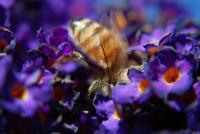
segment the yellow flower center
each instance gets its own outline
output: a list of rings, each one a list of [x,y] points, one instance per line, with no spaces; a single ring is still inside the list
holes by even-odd
[[[180,79],[180,73],[179,69],[175,67],[172,67],[170,68],[166,71],[165,72],[163,76],[164,81],[168,83],[169,84],[173,84],[175,82],[179,79]]]
[[[120,120],[121,119],[118,113],[116,112],[114,112],[113,117],[115,119]]]
[[[152,56],[156,54],[156,53],[160,51],[161,47],[152,47],[154,48],[150,48],[148,51],[148,55]]]
[[[147,79],[143,79],[145,80],[141,80],[138,84],[139,91],[142,93],[146,90],[145,89],[149,88],[150,84],[150,81]]]
[[[20,84],[16,84],[12,87],[11,92],[12,96],[17,99],[21,99],[24,100],[28,98],[28,94],[27,90],[25,90]]]

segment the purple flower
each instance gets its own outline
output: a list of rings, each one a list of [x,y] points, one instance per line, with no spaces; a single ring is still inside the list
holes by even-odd
[[[123,104],[130,103],[130,104],[137,100],[138,99],[139,99],[142,93],[138,90],[137,85],[135,83],[131,83],[129,84],[123,85],[119,85],[115,88],[112,91],[112,98],[118,103]]]
[[[134,48],[137,50],[143,51],[147,51],[148,53],[148,50],[150,54],[152,52],[150,51],[154,51],[151,49],[149,50],[145,48],[147,44],[148,45],[150,44],[156,47],[159,47],[160,46],[160,42],[163,41],[161,40],[168,36],[172,33],[175,27],[175,26],[176,25],[172,24],[170,25],[169,25],[165,28],[164,29],[160,28],[156,28],[151,34],[144,33],[141,35],[138,45]]]
[[[176,50],[178,53],[183,54],[190,54],[195,56],[196,57],[200,52],[200,48],[198,44],[198,40],[193,37],[192,37],[188,35],[177,35],[176,38],[175,36],[172,44],[174,44],[173,46]]]
[[[70,74],[76,71],[80,68],[80,66],[77,62],[70,60],[66,62],[61,62],[54,64],[54,68],[58,70],[59,71],[63,72],[67,74]]]
[[[54,46],[58,47],[57,46],[61,43],[64,42],[68,42],[69,37],[68,36],[68,31],[66,29],[59,27],[58,27],[54,29],[52,33],[48,36],[48,41],[49,45]]]
[[[117,103],[124,104],[128,103],[130,104],[134,102],[135,101],[141,102],[147,99],[150,94],[151,85],[150,84],[150,80],[141,72],[135,69],[129,69],[128,76],[131,82],[131,83],[124,85],[119,85],[115,87],[112,91],[112,97]]]
[[[98,114],[103,115],[108,118],[106,119],[108,120],[103,121],[101,125],[100,124],[100,129],[96,132],[100,134],[101,133],[107,133],[105,132],[112,133],[117,133],[117,132],[119,128],[119,124],[121,121],[121,119],[117,110],[116,111],[116,107],[115,104],[113,100],[110,100],[106,101],[101,101],[96,104],[95,107],[98,113]]]
[[[113,100],[108,100],[110,101],[106,101],[98,102],[95,106],[96,111],[97,109],[98,114],[103,115],[105,115],[107,117],[111,116],[114,112],[115,106]]]
[[[23,66],[23,68],[21,72],[16,74],[17,79],[22,82],[23,82],[23,85],[30,86],[28,85],[41,84],[50,84],[54,78],[54,76],[50,71],[46,69],[40,68],[36,65],[35,64],[34,62],[26,62]]]
[[[34,87],[28,87],[26,88],[19,84],[14,84],[16,85],[13,85],[11,90],[12,100],[3,100],[5,99],[0,100],[0,105],[6,109],[12,112],[20,114],[23,116],[28,116],[28,117],[32,116],[36,113],[38,108],[42,106],[44,103],[45,102],[49,99],[50,95],[50,87],[45,85],[42,85]],[[45,97],[43,96],[44,94],[45,96]]]
[[[2,89],[2,93],[4,97],[0,101],[0,105],[6,109],[12,112],[16,113],[21,114],[24,116],[32,116],[37,112],[38,108],[42,107],[51,97],[52,93],[51,82],[53,78],[52,74],[46,70],[35,68],[32,63],[27,62],[24,66],[21,72],[12,74],[13,78],[10,78],[10,81],[12,81],[12,85],[8,85],[3,91]]]
[[[175,52],[170,48],[165,48],[162,50],[154,57],[152,59],[147,65],[145,70],[148,72],[149,76],[151,79],[152,86],[157,94],[157,95],[161,97],[165,97],[170,93],[180,94],[184,92],[190,88],[192,84],[193,78],[193,68],[194,70],[193,64],[194,64],[190,59],[185,57],[181,58],[178,57]]]
[[[57,28],[55,28],[51,34],[47,37],[45,35],[44,31],[41,29],[39,29],[38,34],[38,38],[40,43],[39,49],[41,52],[42,53],[47,56],[48,61],[47,66],[50,66],[57,60],[61,57],[63,56],[67,56],[71,54],[72,52],[72,46],[69,40],[69,38],[68,31],[66,29],[59,27]]]
[[[148,91],[151,87],[151,85],[150,81],[145,73],[146,72],[142,72],[136,69],[132,68],[133,69],[129,69],[128,74],[128,78],[129,78],[131,82],[136,84],[138,89],[141,93],[148,92]]]

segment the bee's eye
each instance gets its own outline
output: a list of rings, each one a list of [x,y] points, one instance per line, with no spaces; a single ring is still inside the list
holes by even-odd
[[[73,32],[75,29],[74,21],[71,21],[70,26]]]
[[[83,20],[83,18],[79,18],[77,19],[73,19],[75,20],[71,21],[71,26],[72,30],[75,26],[79,26],[80,25],[82,20]]]

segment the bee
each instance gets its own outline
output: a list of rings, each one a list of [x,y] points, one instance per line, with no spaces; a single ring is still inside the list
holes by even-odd
[[[71,31],[71,35],[76,47],[85,56],[88,62],[96,65],[102,73],[102,77],[97,79],[93,81],[89,89],[89,94],[90,94],[95,91],[99,91],[106,95],[110,95],[110,91],[109,84],[115,85],[118,81],[123,71],[127,58],[127,42],[123,35],[121,34],[117,24],[116,22],[116,18],[113,12],[112,14],[111,12],[110,17],[107,16],[103,16],[99,23],[86,18],[82,18],[76,19],[72,21],[70,27]]]

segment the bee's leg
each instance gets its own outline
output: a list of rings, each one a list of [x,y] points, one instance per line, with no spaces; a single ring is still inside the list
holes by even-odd
[[[128,77],[128,69],[122,69],[120,73],[119,74],[117,81],[116,85],[117,84],[125,84],[130,83],[130,81]]]
[[[110,92],[109,85],[108,83],[99,79],[98,80],[94,80],[91,84],[88,91],[89,95],[89,96],[93,93],[97,92],[106,96],[110,96]]]

